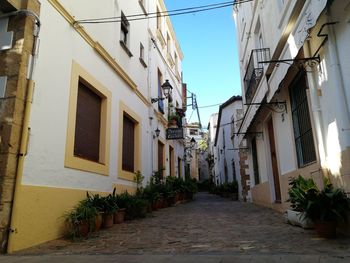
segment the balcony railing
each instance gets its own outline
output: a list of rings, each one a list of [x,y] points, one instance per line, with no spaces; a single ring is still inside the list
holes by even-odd
[[[265,61],[266,61],[270,59],[270,49],[268,48],[263,48],[261,49],[256,49],[252,50],[244,79],[246,104],[247,103],[251,103],[252,100],[256,92],[258,86],[263,75],[264,68],[263,67],[264,65],[258,62]]]

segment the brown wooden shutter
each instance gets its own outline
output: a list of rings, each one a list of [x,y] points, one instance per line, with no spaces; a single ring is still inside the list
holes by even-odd
[[[162,169],[162,178],[163,176],[163,169],[165,168],[164,165],[163,159],[164,153],[164,144],[159,141],[158,142],[158,170],[161,171]]]
[[[128,116],[124,115],[123,120],[123,139],[122,160],[122,169],[126,171],[133,172],[134,172],[134,163],[135,141],[134,143],[135,135],[135,124]]]
[[[100,136],[101,107],[102,99],[85,85],[81,82],[79,82],[78,90],[77,103],[76,121],[75,132],[74,155],[82,158],[97,162],[99,162]]]

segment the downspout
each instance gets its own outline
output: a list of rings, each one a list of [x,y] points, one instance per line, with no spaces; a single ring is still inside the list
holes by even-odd
[[[308,83],[310,91],[310,97],[314,119],[316,133],[317,135],[318,146],[317,148],[319,153],[320,163],[323,168],[326,163],[326,157],[325,150],[326,152],[324,141],[325,141],[324,136],[324,126],[322,114],[321,109],[320,101],[318,93],[318,86],[317,81],[315,78],[314,70],[313,72],[310,68],[306,71],[308,76]],[[310,43],[311,42],[307,41],[304,49],[305,55],[305,57],[310,57],[311,55],[311,50]]]
[[[33,32],[34,39],[33,40],[33,46],[31,56],[27,59],[29,59],[27,75],[27,90],[23,120],[22,132],[21,135],[20,148],[18,156],[15,187],[14,191],[11,211],[11,215],[9,233],[7,247],[7,253],[12,251],[11,245],[12,239],[13,234],[17,232],[17,230],[14,224],[16,219],[18,193],[21,185],[22,177],[23,173],[24,159],[27,153],[28,140],[29,136],[29,124],[31,108],[32,100],[33,96],[34,84],[33,76],[35,63],[35,58],[37,54],[38,42],[38,38],[40,30],[41,23],[38,15],[30,10],[21,10],[9,13],[0,16],[0,18],[7,17],[15,16],[23,14],[34,17],[35,22]]]
[[[336,38],[333,26],[329,26],[329,35],[328,48],[330,60],[330,68],[332,73],[332,77],[334,85],[334,88],[337,87],[337,99],[339,99],[338,103],[335,103],[342,121],[337,124],[343,125],[342,127],[338,127],[340,131],[345,132],[350,126],[350,118],[349,105],[347,100],[344,82],[343,76],[341,72],[339,58],[339,54],[338,49],[336,45]],[[328,22],[331,22],[332,18],[331,11],[331,7],[327,5],[327,14]],[[347,138],[346,145],[350,145],[350,140],[349,136],[343,136],[343,138]],[[344,109],[345,106],[345,111]]]

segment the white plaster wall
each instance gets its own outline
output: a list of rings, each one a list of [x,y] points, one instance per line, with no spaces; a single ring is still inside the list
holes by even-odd
[[[154,131],[157,126],[150,122],[151,111],[127,85],[97,54],[83,39],[47,1],[42,1],[41,16],[42,25],[40,35],[40,49],[35,71],[34,79],[36,83],[30,122],[30,141],[24,167],[23,184],[32,185],[105,191],[110,191],[113,183],[132,185],[133,183],[117,178],[119,157],[118,148],[120,143],[118,133],[120,121],[119,116],[120,100],[141,117],[141,145],[142,172],[146,177],[144,181],[148,181],[153,169],[152,162],[154,155],[150,154],[152,148]],[[73,59],[90,74],[112,92],[110,146],[110,175],[106,176],[72,169],[64,168],[64,162],[67,128],[68,106],[70,90],[71,68]],[[138,53],[136,56],[131,59],[116,55],[116,61],[122,65],[147,98],[148,82],[148,71],[139,67]],[[85,1],[61,1],[64,6],[78,18],[107,15],[113,12],[114,4],[119,1],[109,1],[110,7],[101,11],[96,2],[89,3],[89,8],[80,9],[81,5],[86,5]],[[108,49],[119,48],[119,34],[114,38],[110,37],[114,27],[111,25],[103,30],[92,27],[87,29],[90,34]],[[141,40],[144,44],[146,55],[149,41],[146,23],[139,23],[137,36],[140,38],[131,43],[137,43],[137,51]],[[177,156],[183,156],[183,147],[180,143],[174,142],[175,159],[177,164]],[[120,2],[119,7],[134,13],[140,5],[136,6]],[[158,67],[164,66],[164,61],[153,59]],[[182,94],[174,93],[177,99]],[[165,131],[162,127],[163,137]],[[116,47],[114,41],[118,41]],[[154,89],[154,85],[149,86]],[[181,86],[177,83],[177,87]]]

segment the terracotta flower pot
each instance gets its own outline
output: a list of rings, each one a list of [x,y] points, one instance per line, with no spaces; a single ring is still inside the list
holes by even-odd
[[[103,214],[103,224],[102,222],[103,228],[109,228],[113,226],[113,214]]]
[[[335,238],[336,236],[336,230],[337,222],[335,221],[323,222],[319,221],[315,223],[315,228],[317,233],[319,237],[326,238]]]
[[[114,216],[114,224],[120,224],[124,222],[125,218],[126,209],[124,208],[122,209],[118,209],[117,213]]]
[[[89,232],[89,227],[90,229],[89,223],[88,221],[84,221],[80,223],[78,227],[79,231],[79,236],[83,237],[87,237]]]
[[[95,232],[100,230],[102,225],[102,220],[103,222],[102,218],[102,214],[98,214],[95,219],[95,224],[93,230]]]

